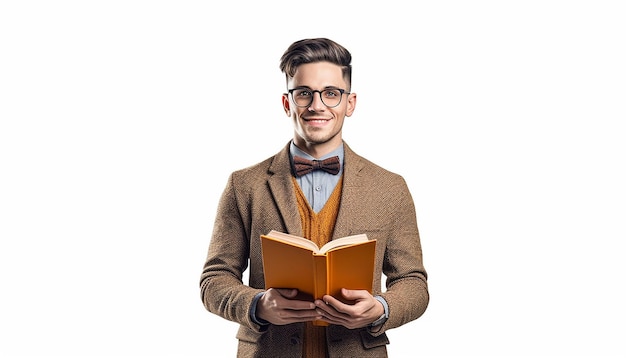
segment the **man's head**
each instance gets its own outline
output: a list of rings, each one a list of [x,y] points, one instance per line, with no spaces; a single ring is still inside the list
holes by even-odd
[[[352,115],[356,104],[356,94],[351,93],[351,53],[340,45],[328,39],[322,38],[301,40],[292,44],[283,55],[281,59],[280,68],[286,76],[287,92],[282,95],[282,102],[285,113],[294,120],[294,143],[301,149],[316,157],[322,156],[335,149],[342,144],[342,129],[344,118]]]

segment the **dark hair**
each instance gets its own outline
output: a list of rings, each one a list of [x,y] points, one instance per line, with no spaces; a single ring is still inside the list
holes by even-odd
[[[302,64],[318,62],[329,62],[342,67],[343,76],[349,87],[351,84],[351,61],[352,57],[349,51],[345,48],[332,40],[325,38],[315,38],[311,39],[305,39],[294,42],[285,52],[281,58],[280,63],[280,69],[286,76],[287,80],[293,77],[298,67]]]

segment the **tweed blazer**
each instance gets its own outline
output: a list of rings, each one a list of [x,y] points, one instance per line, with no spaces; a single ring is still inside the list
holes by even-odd
[[[201,297],[207,310],[226,319],[241,324],[236,336],[239,340],[238,357],[297,357],[301,355],[304,324],[298,324],[260,326],[250,319],[251,305],[256,294],[265,290],[260,243],[260,235],[275,230],[302,236],[301,222],[293,186],[288,143],[279,153],[253,166],[233,172],[229,178],[218,205],[212,236],[200,282]],[[327,329],[328,352],[331,357],[385,357],[388,341],[385,331],[416,319],[424,313],[429,301],[426,272],[422,260],[422,252],[413,200],[405,181],[400,175],[388,171],[358,155],[344,142],[344,175],[340,206],[332,239],[364,232],[371,239],[377,239],[377,247],[373,288],[373,294],[383,296],[389,306],[389,318],[379,330],[372,332],[366,328],[350,330],[342,326],[331,325]],[[381,290],[382,273],[386,275],[386,291]],[[247,285],[242,282],[245,269],[249,269]]]

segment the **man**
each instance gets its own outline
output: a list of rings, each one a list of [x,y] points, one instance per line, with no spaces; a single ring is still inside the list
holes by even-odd
[[[298,40],[288,48],[281,59],[280,68],[286,74],[287,92],[281,97],[284,110],[294,123],[294,137],[279,153],[255,165],[231,174],[218,206],[212,237],[200,282],[201,296],[207,310],[240,324],[238,353],[239,357],[340,357],[385,357],[388,341],[385,331],[416,319],[426,311],[429,298],[414,205],[404,178],[379,167],[353,152],[342,139],[342,127],[345,117],[351,116],[355,108],[357,97],[351,90],[351,54],[339,44],[324,38]],[[275,230],[309,238],[321,246],[330,239],[362,233],[377,241],[373,291],[343,289],[343,296],[355,304],[348,304],[328,295],[314,302],[297,300],[295,288],[264,288],[263,264],[261,256],[260,235]],[[249,265],[249,285],[243,284],[241,277]],[[322,162],[334,161],[328,173],[322,169]],[[382,272],[387,276],[385,293],[381,289]],[[311,324],[315,319],[330,323],[325,327]],[[306,169],[307,160],[317,160],[311,169]]]

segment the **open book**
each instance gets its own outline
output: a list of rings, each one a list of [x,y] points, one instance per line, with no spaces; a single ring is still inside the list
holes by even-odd
[[[332,240],[320,248],[313,242],[305,238],[272,230],[267,235],[261,235],[261,243],[265,282],[265,288],[297,288],[299,293],[298,299],[307,300],[321,299],[326,293],[346,303],[350,303],[341,294],[341,288],[357,290],[362,289],[372,292],[373,276],[375,257],[376,240],[369,240],[365,234],[354,235]],[[313,322],[320,325],[324,322]]]

